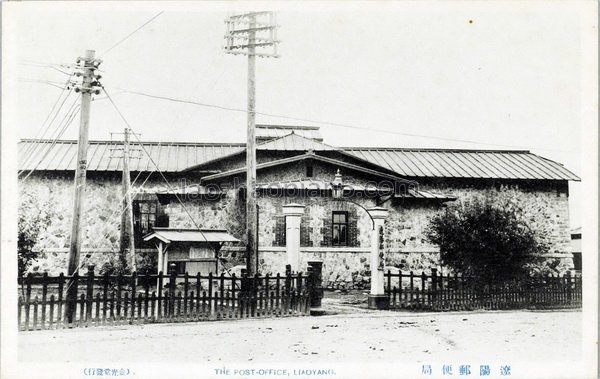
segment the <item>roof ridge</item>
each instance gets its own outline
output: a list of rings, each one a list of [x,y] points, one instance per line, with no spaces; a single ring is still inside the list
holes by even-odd
[[[371,150],[404,151],[438,152],[442,151],[461,152],[480,152],[503,153],[525,153],[532,154],[530,150],[520,149],[513,149],[515,150],[507,149],[468,149],[446,148],[418,148],[396,147],[390,147],[354,146],[352,147],[339,147],[339,149],[348,150]]]
[[[134,141],[133,144],[137,144],[141,143],[145,145],[160,145],[164,146],[181,145],[211,146],[245,146],[247,143],[239,142],[176,142],[154,141]],[[78,142],[77,140],[55,140],[48,139],[21,138],[18,143],[30,142],[47,143],[53,142],[57,144],[61,143],[62,144],[74,144]],[[122,144],[124,141],[112,140],[89,140],[88,143],[93,144]]]
[[[267,129],[285,129],[312,130],[320,130],[320,127],[312,126],[305,126],[287,125],[265,124],[255,124],[256,128]]]

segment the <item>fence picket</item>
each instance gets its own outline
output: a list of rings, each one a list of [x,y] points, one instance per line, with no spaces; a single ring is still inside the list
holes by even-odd
[[[48,274],[47,272],[44,272],[42,279],[42,289],[41,310],[41,321],[40,319],[41,328],[43,331],[46,327],[46,312],[47,296]]]
[[[96,294],[95,303],[95,314],[94,323],[97,327],[98,326],[101,324],[100,316],[101,298],[101,297],[100,293],[98,293]]]
[[[36,295],[33,302],[33,323],[32,330],[37,330],[38,324],[38,296]]]
[[[157,306],[157,301],[156,292],[153,291],[151,296],[150,307],[151,312],[150,319],[151,320],[156,320],[155,312],[156,304]]]
[[[189,280],[189,276],[188,272],[185,272],[184,279],[183,301],[183,315],[187,320],[188,314],[187,312],[188,308],[188,300]]]
[[[404,275],[401,271],[394,275],[389,271],[384,274],[387,284],[385,291],[392,309],[467,310],[481,309],[498,310],[534,307],[540,309],[570,308],[580,306],[581,289],[580,282],[580,277],[569,278],[569,271],[564,276],[552,275],[542,278],[532,278],[519,281],[512,279],[501,284],[475,287],[476,282],[470,277],[458,274],[445,275],[432,268],[431,275],[427,275],[423,272],[419,273],[420,285],[414,286],[415,275],[414,271]],[[403,274],[408,280],[408,287],[402,286]],[[398,277],[399,287],[394,286],[392,281],[393,277]],[[295,309],[293,296],[290,295],[291,309]],[[287,299],[283,293],[282,298]]]
[[[85,295],[81,294],[79,298],[79,301],[76,301],[76,307],[79,306],[79,318],[76,323],[76,326],[84,326],[85,324],[85,312],[84,314],[86,302]]]
[[[52,295],[50,296],[49,305],[49,314],[48,327],[49,329],[53,329],[54,323],[54,312],[55,300],[54,295]],[[20,323],[20,307],[19,309],[19,325]]]
[[[18,324],[19,330],[24,330],[21,322],[22,320],[22,309],[24,304],[23,299],[20,295],[18,298]]]

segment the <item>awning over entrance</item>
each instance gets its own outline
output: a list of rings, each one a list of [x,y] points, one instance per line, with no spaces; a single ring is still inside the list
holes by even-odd
[[[217,273],[219,268],[218,259],[219,251],[225,243],[234,243],[240,240],[230,235],[226,230],[220,229],[188,229],[161,227],[155,227],[152,232],[148,234],[144,237],[144,241],[154,241],[158,251],[158,263],[159,271],[167,273],[173,268],[180,274],[189,272],[190,274],[195,275],[200,272],[212,272]],[[174,267],[169,267],[170,263]]]
[[[169,228],[155,227],[152,232],[144,237],[144,241],[149,241],[153,239],[157,239],[167,244],[174,242],[199,242],[214,243],[239,242],[239,240],[231,235],[225,230],[221,229],[187,229]]]

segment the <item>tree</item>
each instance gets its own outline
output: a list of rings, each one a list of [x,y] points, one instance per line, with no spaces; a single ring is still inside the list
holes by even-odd
[[[428,240],[439,246],[442,263],[460,274],[474,276],[481,282],[492,284],[501,283],[507,280],[526,276],[542,259],[541,254],[547,251],[547,246],[538,237],[537,232],[531,228],[512,199],[505,196],[488,199],[475,197],[469,201],[452,204],[431,219],[429,226],[425,233]]]
[[[48,202],[40,201],[38,197],[31,194],[22,194],[20,204],[18,215],[18,272],[19,276],[24,276],[27,272],[31,265],[39,256],[43,252],[39,249],[36,249],[36,245],[39,241],[40,233],[48,227],[51,221],[53,214],[52,208]]]

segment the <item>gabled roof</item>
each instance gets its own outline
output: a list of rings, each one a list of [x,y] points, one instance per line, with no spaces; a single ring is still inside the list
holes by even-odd
[[[319,151],[337,151],[338,149],[322,142],[299,135],[292,131],[292,132],[282,137],[271,140],[257,145],[257,150],[266,151],[272,150],[285,151],[306,151],[310,150]]]
[[[349,154],[330,145],[299,135],[293,131],[290,133],[281,137],[257,144],[256,149],[258,151],[296,151],[300,152],[305,151],[339,151],[344,154],[349,155]],[[233,157],[238,155],[245,154],[246,150],[245,146],[242,148],[234,151],[230,153],[202,163],[186,168],[185,171],[193,171],[208,167],[216,162]]]
[[[567,169],[561,164],[523,150],[473,150],[385,148],[363,147],[336,148],[318,141],[306,142],[306,138],[300,142],[299,135],[289,137],[289,135],[278,140],[269,141],[260,145],[272,151],[298,149],[311,146],[313,151],[333,150],[365,161],[403,177],[418,178],[424,177],[447,178],[472,178],[530,180],[567,180],[580,181],[579,177]],[[245,143],[196,143],[144,142],[143,147],[147,150],[161,172],[174,173],[197,167],[207,167],[210,163],[245,151]],[[53,144],[46,140],[22,140],[19,144],[19,170],[60,171],[74,171],[77,149],[77,141],[58,141]],[[90,141],[88,153],[88,171],[122,171],[122,162],[118,150],[122,143],[110,141]],[[138,159],[131,159],[131,171],[154,171],[154,165],[141,150]],[[140,148],[139,144],[133,144],[133,148]]]
[[[579,177],[567,169],[561,164],[523,150],[463,150],[441,149],[412,149],[390,148],[369,148],[352,147],[343,149],[358,157],[391,170],[402,176],[409,177],[471,178],[516,179],[568,180],[579,181]]]
[[[165,243],[178,242],[202,242],[206,243],[219,242],[239,242],[239,240],[231,235],[225,230],[217,229],[189,229],[163,228],[155,227],[152,232],[143,237],[144,241],[149,241],[153,239],[157,239]]]
[[[256,165],[256,171],[261,170],[266,168],[278,166],[303,160],[312,159],[331,164],[336,166],[343,167],[347,169],[385,178],[398,182],[413,182],[400,177],[381,172],[335,159],[318,155],[311,151],[304,154],[262,163]],[[202,177],[202,183],[240,174],[245,174],[246,170],[246,166],[223,172]]]
[[[179,172],[190,166],[199,164],[244,148],[245,144],[198,143],[164,142],[143,142],[142,144],[132,143],[133,152],[130,161],[130,168],[131,172],[144,171],[153,171],[155,168],[152,159],[162,172]],[[62,140],[52,144],[51,140],[32,140],[28,139],[20,141],[18,148],[19,170],[29,170],[34,169],[42,171],[71,171],[75,170],[77,151],[77,140]],[[122,171],[122,142],[110,141],[89,141],[87,171]],[[152,158],[151,161],[142,150],[142,146]]]
[[[281,125],[269,125],[257,124],[255,134],[257,141],[263,141],[282,137],[292,132],[298,135],[321,142],[324,141],[320,133],[320,128],[312,126],[303,126]]]

